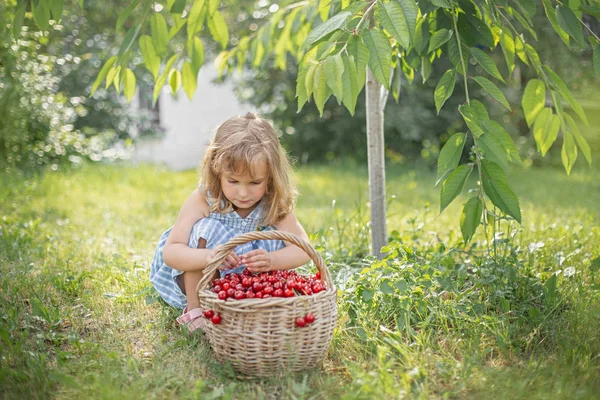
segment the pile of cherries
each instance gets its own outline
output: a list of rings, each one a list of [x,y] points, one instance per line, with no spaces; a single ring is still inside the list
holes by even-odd
[[[221,300],[233,299],[238,300],[256,298],[262,299],[272,297],[290,297],[315,294],[325,290],[325,287],[319,272],[311,276],[298,275],[295,271],[280,270],[255,274],[246,269],[241,273],[231,273],[222,278],[216,279],[213,283],[213,290]]]

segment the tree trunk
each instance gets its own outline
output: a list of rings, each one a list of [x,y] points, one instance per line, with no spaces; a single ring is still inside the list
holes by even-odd
[[[381,248],[387,244],[386,219],[385,169],[384,156],[384,104],[381,104],[387,96],[383,96],[382,86],[375,78],[369,68],[367,68],[366,97],[366,113],[367,133],[368,155],[368,165],[371,213],[371,253],[378,258],[382,258]]]

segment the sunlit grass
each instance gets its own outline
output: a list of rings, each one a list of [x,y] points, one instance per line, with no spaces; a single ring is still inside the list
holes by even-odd
[[[496,345],[471,338],[438,337],[424,330],[403,355],[376,351],[377,337],[364,342],[340,327],[323,369],[255,382],[237,380],[229,370],[214,363],[206,343],[180,330],[174,322],[177,312],[155,301],[148,279],[148,269],[158,236],[174,222],[182,202],[197,183],[196,171],[176,173],[160,168],[98,165],[36,176],[3,175],[0,190],[0,391],[8,398],[54,397],[59,398],[194,398],[211,396],[229,398],[372,398],[402,391],[413,396],[512,397],[592,398],[600,388],[599,333],[598,292],[586,300],[577,296],[579,285],[591,285],[594,273],[589,260],[598,257],[600,245],[600,186],[597,170],[580,168],[569,177],[559,170],[512,170],[511,185],[521,200],[523,227],[514,226],[513,244],[543,278],[569,267],[575,268],[575,282],[561,278],[561,287],[573,299],[566,317],[556,324],[555,333],[566,345],[551,350],[536,342],[528,359],[497,351]],[[338,266],[346,262],[359,262],[369,249],[367,222],[369,217],[367,176],[366,169],[316,166],[299,168],[297,177],[301,194],[296,213],[318,247]],[[434,172],[391,166],[388,170],[388,232],[396,231],[406,240],[461,246],[459,223],[460,205],[467,199],[465,194],[440,215]],[[474,252],[486,252],[485,237],[480,230],[473,243]]]

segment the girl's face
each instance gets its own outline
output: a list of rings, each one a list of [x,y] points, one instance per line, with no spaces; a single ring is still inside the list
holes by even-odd
[[[258,202],[262,199],[266,192],[268,181],[268,170],[266,161],[259,166],[256,176],[253,178],[249,172],[239,173],[234,172],[222,174],[220,180],[222,190],[224,195],[233,205],[236,211],[250,210],[254,209]]]

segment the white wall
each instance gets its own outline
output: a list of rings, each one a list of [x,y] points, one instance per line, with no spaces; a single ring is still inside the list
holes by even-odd
[[[194,169],[199,166],[206,145],[219,125],[227,119],[237,115],[243,115],[252,109],[241,104],[234,95],[231,82],[216,84],[211,83],[213,79],[217,77],[217,72],[211,64],[203,66],[199,72],[197,90],[191,102],[182,88],[175,97],[164,89],[159,99],[160,107],[160,125],[165,131],[164,136],[158,139],[140,139],[132,156],[133,163],[145,162],[164,164],[175,170]]]

